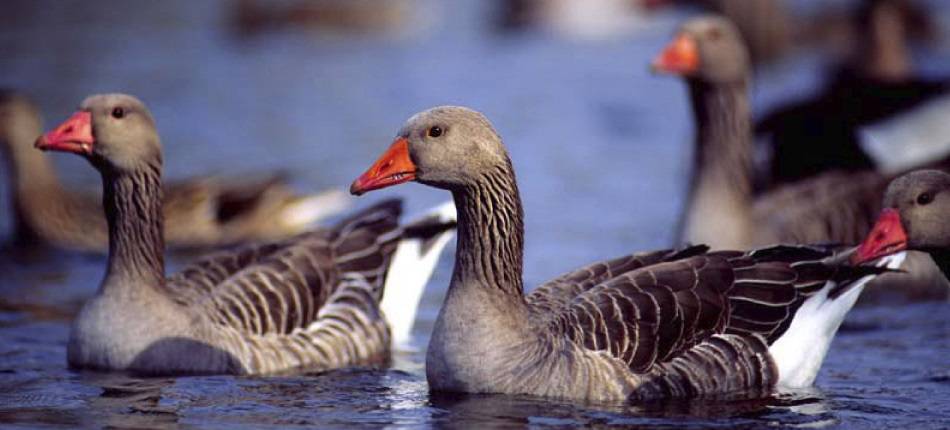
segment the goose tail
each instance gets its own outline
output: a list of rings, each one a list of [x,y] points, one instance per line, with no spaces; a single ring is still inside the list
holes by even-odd
[[[883,272],[897,270],[905,258],[905,253],[901,252],[881,259],[875,267],[861,266],[841,266],[838,275],[828,280],[821,289],[806,297],[796,312],[787,330],[770,345],[769,350],[779,373],[778,387],[795,388],[807,387],[812,385],[822,364],[833,338],[848,312],[854,305],[867,283]]]
[[[393,257],[385,283],[381,307],[390,324],[393,346],[398,349],[411,349],[411,331],[416,318],[418,307],[427,283],[433,273],[441,253],[453,236],[457,219],[454,203],[450,201],[435,207],[403,227],[403,235]]]

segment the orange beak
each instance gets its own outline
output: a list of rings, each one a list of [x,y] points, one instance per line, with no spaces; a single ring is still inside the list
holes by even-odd
[[[679,33],[664,49],[654,60],[652,64],[652,69],[657,72],[662,72],[684,76],[695,73],[699,67],[699,58],[698,49],[695,40],[691,37],[683,33]]]
[[[91,155],[95,141],[92,134],[91,113],[87,111],[78,111],[56,128],[40,136],[36,141],[34,146],[39,149],[70,152],[82,155]]]
[[[875,259],[884,256],[905,250],[907,247],[907,235],[902,225],[899,213],[896,209],[886,208],[881,213],[875,225],[868,236],[851,258],[852,264],[861,264]]]
[[[410,181],[416,179],[416,166],[411,160],[409,154],[408,139],[401,137],[395,140],[387,151],[364,173],[351,184],[350,192],[355,195],[360,195],[366,192]]]

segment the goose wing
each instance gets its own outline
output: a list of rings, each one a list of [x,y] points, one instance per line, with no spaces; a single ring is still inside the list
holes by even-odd
[[[837,280],[843,287],[867,274],[881,272],[876,268],[838,269],[836,255],[831,249],[800,246],[777,246],[746,252],[727,251],[686,255],[679,259],[653,258],[659,262],[617,274],[575,294],[556,316],[550,318],[548,327],[555,333],[565,337],[587,350],[606,354],[624,362],[633,373],[642,375],[646,394],[682,390],[703,392],[722,378],[732,378],[727,382],[749,388],[774,382],[775,372],[767,355],[768,344],[778,338],[787,327],[804,298],[822,288],[826,281]],[[542,313],[547,308],[534,308]]]
[[[203,309],[218,324],[239,329],[243,332],[260,335],[274,333],[285,334],[308,326],[317,319],[317,314],[345,278],[359,277],[372,287],[372,294],[362,306],[377,306],[387,267],[401,232],[398,228],[397,222],[401,209],[401,202],[394,200],[379,204],[343,221],[335,229],[314,231],[280,242],[248,246],[214,254],[188,266],[166,281],[178,302]]]
[[[678,249],[669,249],[633,254],[609,260],[593,263],[560,276],[539,286],[525,298],[530,305],[543,310],[540,314],[545,314],[549,315],[567,306],[578,295],[603,282],[630,271],[668,261],[678,260],[686,257],[705,253],[709,249],[705,244]]]

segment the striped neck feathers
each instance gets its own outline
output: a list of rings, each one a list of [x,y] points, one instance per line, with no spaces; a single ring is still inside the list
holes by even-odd
[[[495,166],[482,174],[479,179],[453,191],[454,199],[458,214],[458,238],[453,283],[467,284],[472,283],[498,289],[510,296],[523,297],[523,281],[522,277],[524,236],[522,203],[510,159],[506,157],[504,165]]]
[[[164,276],[164,258],[163,214],[162,210],[163,194],[161,179],[161,158],[130,171],[121,173],[108,168],[102,169],[104,187],[103,204],[109,228],[109,253],[106,277],[103,283],[104,291],[113,286],[124,288],[126,284],[149,286],[159,286],[163,284]]]

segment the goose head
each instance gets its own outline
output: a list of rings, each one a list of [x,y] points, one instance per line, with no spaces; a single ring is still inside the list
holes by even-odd
[[[457,190],[479,181],[483,173],[508,164],[508,155],[498,135],[489,122],[481,113],[464,107],[442,106],[424,111],[411,117],[399,131],[390,147],[369,169],[353,182],[350,192],[357,195],[370,191],[411,181],[415,181],[445,190]]]
[[[880,257],[907,249],[926,251],[950,249],[950,174],[936,170],[921,170],[906,174],[892,181],[885,192],[884,208],[871,232],[852,257],[852,262],[857,264],[873,260]]]
[[[121,172],[130,172],[161,161],[161,146],[152,116],[144,104],[133,96],[122,94],[93,95],[84,100],[77,111],[70,118],[54,129],[39,137],[34,144],[39,149],[74,153],[85,157],[100,170],[104,167]]]
[[[652,69],[657,72],[679,75],[687,79],[716,83],[744,82],[747,78],[750,68],[748,51],[736,26],[726,18],[714,15],[709,15],[689,20],[680,27],[674,38],[653,61]]]

